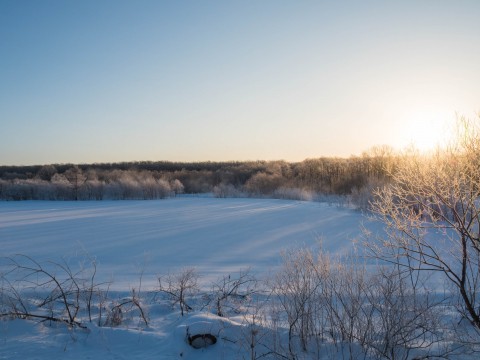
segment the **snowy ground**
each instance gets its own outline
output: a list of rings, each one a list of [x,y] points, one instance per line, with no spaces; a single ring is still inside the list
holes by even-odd
[[[10,256],[19,252],[40,261],[52,260],[58,262],[87,255],[96,258],[98,266],[97,280],[113,281],[112,288],[120,294],[138,285],[141,272],[144,290],[155,285],[157,275],[178,271],[180,267],[195,266],[205,287],[219,277],[249,267],[260,277],[272,272],[279,263],[281,250],[298,246],[318,246],[320,240],[324,249],[334,254],[350,251],[360,234],[360,226],[364,219],[359,212],[318,203],[275,200],[194,198],[177,198],[158,201],[46,202],[0,202],[0,226],[1,256]],[[0,320],[0,359],[237,359],[250,358],[248,343],[249,335],[245,316],[219,318],[205,312],[195,312],[184,317],[163,303],[156,303],[148,306],[149,326],[142,326],[140,317],[130,317],[121,327],[100,327],[94,323],[87,323],[88,329],[69,329],[65,326],[24,320]],[[186,332],[214,332],[220,340],[215,346],[197,350],[187,345]]]
[[[128,288],[137,281],[141,271],[145,272],[145,281],[149,281],[149,275],[163,274],[176,271],[180,267],[195,267],[202,276],[203,282],[207,283],[221,275],[251,267],[254,272],[265,274],[279,263],[281,250],[297,246],[317,246],[321,240],[324,250],[335,253],[352,250],[352,241],[360,235],[360,224],[364,219],[359,212],[316,203],[278,200],[194,198],[177,198],[157,201],[41,202],[0,202],[0,227],[1,255],[26,254],[38,260],[58,260],[87,253],[97,259],[99,274],[106,280],[113,280],[115,288]]]

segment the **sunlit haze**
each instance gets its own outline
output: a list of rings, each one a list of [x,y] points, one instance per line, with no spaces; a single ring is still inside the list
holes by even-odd
[[[0,165],[12,165],[160,160],[180,161],[267,160],[281,159],[295,161],[323,156],[348,156],[361,153],[373,146],[387,144],[399,149],[412,145],[427,151],[449,135],[457,114],[473,117],[480,109],[480,1],[425,0],[421,1],[150,1],[31,1],[2,0],[0,6]]]

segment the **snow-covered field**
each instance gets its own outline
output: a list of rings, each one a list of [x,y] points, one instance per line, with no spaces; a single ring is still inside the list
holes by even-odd
[[[333,254],[349,252],[360,235],[360,225],[365,220],[359,212],[318,203],[276,200],[193,198],[187,197],[156,201],[44,202],[0,202],[0,236],[2,257],[18,254],[25,254],[42,263],[47,260],[70,263],[81,257],[95,258],[97,265],[97,281],[111,281],[110,290],[126,294],[135,286],[138,290],[140,274],[145,295],[157,282],[157,275],[174,273],[185,267],[195,267],[198,271],[202,285],[206,287],[220,277],[248,268],[260,278],[273,272],[281,260],[280,254],[283,249],[301,246],[319,246]],[[0,359],[236,359],[251,358],[246,314],[221,319],[205,311],[192,312],[183,317],[166,304],[153,302],[148,305],[149,325],[143,326],[139,317],[129,319],[120,327],[101,327],[94,323],[85,322],[87,328],[69,328],[65,325],[31,320],[0,320]],[[186,333],[195,331],[215,333],[219,339],[216,345],[203,349],[194,349],[187,344]]]
[[[282,249],[300,246],[318,246],[320,241],[324,249],[334,253],[349,251],[352,247],[352,241],[359,236],[362,217],[358,212],[317,203],[274,200],[197,198],[178,198],[158,201],[46,202],[0,202],[0,226],[1,256],[25,254],[39,261],[68,261],[86,256],[95,258],[98,266],[97,281],[113,281],[111,288],[128,291],[131,287],[138,286],[140,274],[145,288],[156,285],[156,275],[173,273],[183,267],[196,267],[204,287],[221,276],[249,268],[260,277],[266,275],[278,266]],[[134,325],[116,328],[100,327],[90,324],[88,330],[79,329],[69,330],[64,325],[50,326],[41,322],[18,320],[0,322],[0,359],[147,359],[188,358],[201,359],[224,358],[241,358],[249,353],[239,345],[224,341],[204,350],[196,350],[187,345],[185,338],[185,327],[194,324],[219,324],[214,321],[204,321],[207,315],[200,313],[181,318],[178,313],[161,308],[150,308],[150,327],[140,329]],[[242,327],[229,320],[222,320],[224,336],[228,336],[228,332],[241,332]]]
[[[149,281],[149,275],[163,274],[175,271],[182,267],[195,267],[202,276],[202,282],[207,283],[219,276],[250,267],[257,273],[265,273],[280,263],[280,250],[298,246],[315,246],[321,242],[324,249],[333,253],[348,251],[352,248],[352,242],[360,233],[360,224],[363,219],[359,212],[318,203],[276,200],[196,198],[177,198],[157,201],[43,202],[0,202],[0,227],[1,255],[26,254],[38,260],[59,260],[85,254],[96,258],[98,265],[98,275],[105,280],[113,280],[114,288],[128,288],[137,283],[140,272],[144,272],[145,281]]]

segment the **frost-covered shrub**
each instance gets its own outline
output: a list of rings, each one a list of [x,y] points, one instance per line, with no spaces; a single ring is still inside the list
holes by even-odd
[[[105,326],[116,327],[121,325],[123,321],[123,312],[121,307],[117,304],[115,304],[112,308],[108,310],[107,317],[105,322]]]
[[[259,172],[251,177],[245,184],[245,190],[253,195],[269,195],[273,194],[276,189],[281,185],[283,179],[281,175],[273,174],[268,174],[263,172]]]
[[[58,173],[53,175],[51,182],[53,184],[55,191],[55,199],[58,200],[68,200],[73,198],[72,192],[68,181],[63,174],[58,174]]]
[[[232,198],[245,197],[245,194],[241,191],[231,184],[227,184],[221,183],[213,188],[213,192],[215,197],[220,198]]]
[[[175,179],[171,181],[170,182],[170,187],[173,192],[175,195],[184,193],[184,186],[180,180],[176,179]]]
[[[311,201],[315,198],[315,196],[314,192],[306,189],[294,188],[280,187],[274,191],[273,195],[275,198],[292,200]]]
[[[309,249],[297,249],[284,252],[282,266],[274,276],[271,287],[274,298],[278,303],[276,316],[280,319],[280,326],[286,329],[287,333],[283,350],[285,356],[296,359],[302,353],[320,354],[329,351],[329,358],[337,358],[341,354],[350,358],[366,358],[409,359],[415,356],[428,358],[443,355],[448,351],[440,346],[444,336],[440,331],[441,310],[446,298],[436,298],[431,295],[421,279],[394,267],[377,267],[367,270],[366,264],[356,255],[339,258],[334,258],[322,251],[316,253]],[[329,347],[325,344],[335,344]]]
[[[110,182],[105,184],[103,189],[104,193],[103,197],[104,199],[113,200],[118,200],[122,199],[122,190],[120,185],[116,182]]]
[[[158,292],[167,296],[171,301],[173,305],[178,304],[183,317],[186,312],[194,310],[187,302],[199,291],[199,287],[198,280],[199,276],[195,268],[184,268],[178,273],[158,277]]]
[[[104,182],[100,181],[97,179],[93,179],[91,180],[87,180],[84,185],[80,188],[79,193],[79,199],[84,200],[102,200],[105,196],[105,186]]]
[[[371,210],[371,205],[376,199],[375,192],[385,184],[385,182],[378,179],[369,179],[365,185],[361,187],[353,187],[350,197],[351,204],[358,209],[363,210]]]

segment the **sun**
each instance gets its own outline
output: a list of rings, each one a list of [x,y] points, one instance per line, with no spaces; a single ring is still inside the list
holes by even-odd
[[[439,147],[443,147],[451,137],[451,129],[450,125],[452,117],[450,114],[433,111],[423,110],[417,110],[404,115],[400,120],[400,122],[398,134],[395,135],[396,141],[400,147],[404,148],[412,146],[422,152],[429,152],[433,151]]]

